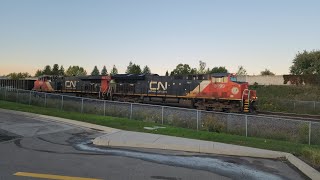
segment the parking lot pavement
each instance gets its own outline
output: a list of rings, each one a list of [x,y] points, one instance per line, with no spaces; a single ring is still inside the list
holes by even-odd
[[[152,149],[132,148],[109,148],[92,145],[91,140],[102,135],[103,132],[84,127],[74,126],[44,119],[36,115],[16,114],[13,112],[6,112],[0,111],[0,134],[1,139],[0,146],[0,179],[33,179],[39,177],[50,179],[58,178],[65,179],[79,178],[86,179],[136,179],[173,180],[196,179],[303,179],[307,178],[284,162],[274,160],[257,158],[222,156],[174,151]]]

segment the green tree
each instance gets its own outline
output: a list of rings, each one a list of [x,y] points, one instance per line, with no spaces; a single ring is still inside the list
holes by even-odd
[[[236,74],[239,75],[247,75],[247,73],[243,66],[238,66],[238,70]]]
[[[198,72],[196,73],[201,74],[206,74],[207,73],[206,70],[206,63],[200,60],[199,63],[199,65]]]
[[[118,74],[118,70],[114,64],[113,67],[111,70],[110,75],[113,75]]]
[[[58,75],[63,76],[65,75],[65,71],[63,66],[61,65],[59,70]]]
[[[43,71],[39,69],[38,69],[35,74],[35,77],[38,77],[43,75]]]
[[[130,74],[130,72],[132,68],[133,64],[132,61],[130,61],[128,66],[127,67],[125,74],[126,72],[126,74]]]
[[[151,74],[151,72],[150,68],[146,65],[143,69],[142,73],[145,74]]]
[[[126,72],[128,74],[141,74],[142,72],[140,66],[140,65],[133,64],[130,60],[129,66],[128,64]]]
[[[6,76],[9,77],[11,79],[16,79],[14,80],[18,79],[21,79],[29,77],[31,77],[31,75],[29,73],[25,72],[21,73],[23,72],[15,73],[16,72],[12,73],[11,73]]]
[[[98,66],[94,66],[94,68],[91,73],[92,76],[96,76],[100,75],[100,73],[97,67]]]
[[[103,65],[103,69],[101,71],[101,75],[107,75],[108,73],[105,65],[104,67]]]
[[[228,73],[228,70],[223,66],[219,66],[221,67],[215,67],[210,70],[209,69],[209,73]]]
[[[51,75],[52,73],[51,66],[50,65],[46,65],[44,68],[43,73],[43,75]]]
[[[267,75],[272,75],[270,76],[276,75],[268,69],[264,69],[266,70],[260,72],[260,74],[264,76]]]
[[[188,64],[184,64],[180,63],[181,64],[178,64],[174,70],[170,73],[171,77],[173,75],[181,75],[196,74],[197,72],[198,71],[194,68],[191,68]]]
[[[66,72],[66,75],[69,76],[82,76],[87,75],[87,73],[84,69],[83,67],[75,66],[69,66],[69,67]]]
[[[58,64],[54,64],[51,72],[51,75],[59,75],[59,65]]]
[[[303,75],[320,74],[320,52],[318,49],[317,51],[315,50],[309,52],[305,50],[301,53],[302,52],[298,52],[293,60],[293,64],[290,68],[290,73],[294,75]]]

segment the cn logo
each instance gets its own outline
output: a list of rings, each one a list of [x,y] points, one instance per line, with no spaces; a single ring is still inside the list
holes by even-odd
[[[166,91],[167,89],[167,82],[164,83],[164,84],[161,82],[151,81],[149,85],[150,90],[153,91],[157,91],[161,90],[162,91]]]
[[[65,87],[68,88],[76,88],[77,81],[65,81]]]

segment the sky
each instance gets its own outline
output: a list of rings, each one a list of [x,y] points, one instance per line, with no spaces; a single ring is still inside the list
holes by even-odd
[[[297,53],[306,50],[318,50],[320,46],[320,1],[316,0],[268,0],[264,1],[254,0],[128,0],[0,0],[0,76],[12,72],[28,72],[33,75],[37,69],[43,69],[44,65],[62,64],[66,70],[70,65],[78,65],[84,67],[89,74],[96,64],[100,71],[105,64],[109,72],[113,65],[117,67],[120,73],[124,73],[130,61],[141,66],[148,65],[153,73],[162,75],[167,71],[172,71],[178,63],[188,64],[192,67],[197,68],[200,60],[206,62],[207,67],[224,66],[231,72],[236,72],[240,64],[247,70],[248,74],[258,74],[266,68],[277,74],[288,74],[292,61]]]

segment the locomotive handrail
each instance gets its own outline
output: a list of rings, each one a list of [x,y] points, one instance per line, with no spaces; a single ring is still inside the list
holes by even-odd
[[[241,105],[241,106],[243,110],[243,106],[244,96],[245,92],[248,91],[248,101],[249,99],[250,93],[249,89],[244,89],[243,94],[242,92]]]

